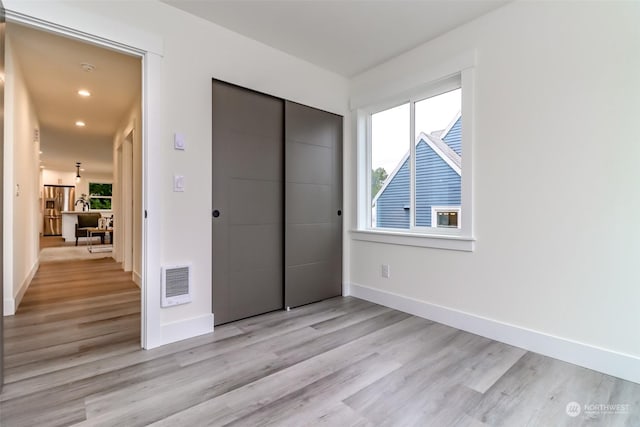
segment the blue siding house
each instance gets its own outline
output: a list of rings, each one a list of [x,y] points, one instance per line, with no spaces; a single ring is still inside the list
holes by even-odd
[[[461,203],[461,119],[459,114],[442,133],[434,132],[428,135],[422,132],[417,138],[416,151],[416,226],[430,227],[434,226],[459,227],[459,210]],[[410,224],[410,177],[409,168],[410,158],[408,152],[387,179],[374,200],[376,228],[385,228],[408,229]],[[438,213],[447,217],[434,217]],[[452,219],[449,223],[447,218],[451,213]]]

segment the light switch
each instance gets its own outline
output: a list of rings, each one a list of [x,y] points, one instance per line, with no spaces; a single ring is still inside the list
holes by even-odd
[[[186,146],[186,143],[184,135],[180,133],[175,133],[174,136],[174,149],[179,150],[185,150]]]
[[[185,183],[184,176],[180,175],[174,175],[174,192],[184,192],[185,187]]]

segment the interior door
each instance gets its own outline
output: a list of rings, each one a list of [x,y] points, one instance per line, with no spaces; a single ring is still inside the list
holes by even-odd
[[[285,100],[285,178],[286,182],[285,197],[285,307],[293,307],[310,303],[342,294],[342,132],[343,124],[341,116]]]
[[[2,223],[3,213],[3,180],[4,174],[3,163],[4,141],[4,78],[0,84],[0,391],[2,390],[3,380],[3,364],[4,352],[3,345],[4,341],[3,336],[3,300],[3,289],[4,285],[3,280],[3,241],[4,237],[2,233],[3,227]],[[5,10],[0,0],[0,74],[4,76],[5,40]]]
[[[221,324],[283,308],[283,101],[279,99],[222,82],[214,80],[212,90],[212,154],[213,158],[212,185],[213,224],[212,228],[213,308],[215,325]]]

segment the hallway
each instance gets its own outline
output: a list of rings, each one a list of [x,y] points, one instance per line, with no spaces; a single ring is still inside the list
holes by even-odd
[[[30,413],[21,405],[9,405],[5,401],[11,393],[21,390],[20,394],[29,389],[29,384],[43,383],[44,378],[65,374],[70,368],[131,352],[140,351],[140,290],[131,280],[131,273],[125,273],[119,264],[108,258],[92,260],[42,263],[15,316],[5,317],[5,389],[0,399],[0,425],[20,425]],[[36,393],[25,400],[38,400],[41,393]],[[72,402],[66,402],[65,409],[73,406]],[[55,397],[49,404],[56,404]],[[56,411],[48,413],[49,418]]]

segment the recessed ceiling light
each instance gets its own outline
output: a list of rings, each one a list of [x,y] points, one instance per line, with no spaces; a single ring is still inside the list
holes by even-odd
[[[39,151],[39,154],[43,154],[43,151]]]
[[[43,169],[46,167],[43,165],[41,165],[40,168]]]
[[[87,97],[91,96],[91,94],[88,90],[84,89],[80,89],[82,90],[78,90],[77,94],[83,97]]]
[[[86,125],[85,122],[81,121],[77,121],[76,120],[75,125],[79,127],[84,127]]]

